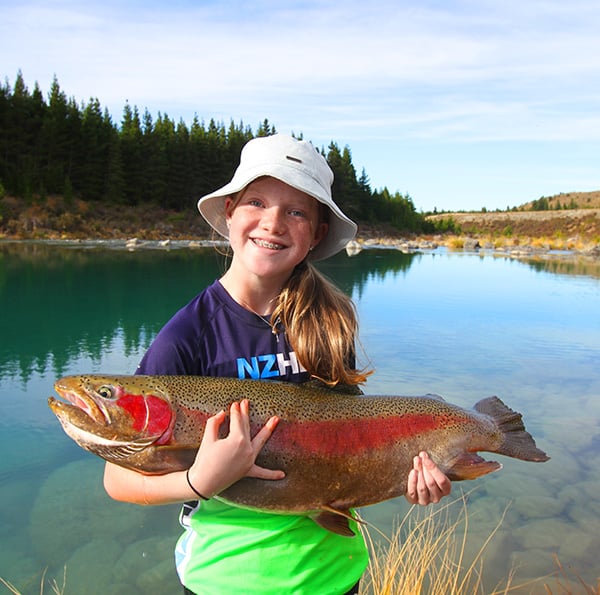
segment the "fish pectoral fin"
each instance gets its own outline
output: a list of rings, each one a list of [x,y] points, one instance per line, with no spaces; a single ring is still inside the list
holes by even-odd
[[[340,535],[354,538],[355,534],[350,527],[349,521],[356,521],[348,509],[337,509],[331,506],[324,505],[322,508],[322,512],[312,518],[317,524],[327,530]]]
[[[458,458],[454,460],[450,466],[445,472],[447,476],[451,481],[466,480],[471,480],[481,476],[498,470],[502,468],[501,464],[495,461],[487,461],[475,453],[469,452],[464,452]]]
[[[147,439],[139,439],[128,441],[122,440],[92,441],[85,443],[76,440],[80,446],[87,450],[92,452],[100,457],[113,462],[117,462],[125,460],[132,456],[137,454],[152,444],[157,437]]]

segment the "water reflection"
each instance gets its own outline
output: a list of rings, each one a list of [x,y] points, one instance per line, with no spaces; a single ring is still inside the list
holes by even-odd
[[[59,375],[70,361],[82,354],[98,359],[118,333],[122,334],[125,351],[138,350],[182,304],[217,275],[217,264],[213,253],[199,260],[196,254],[188,251],[179,251],[163,255],[158,260],[152,252],[138,252],[64,249],[40,245],[7,245],[2,250],[2,284],[0,288],[0,309],[11,314],[2,320],[2,334],[5,339],[0,347],[0,374],[19,372],[26,379],[34,369],[44,369],[49,363]]]
[[[83,355],[99,360],[117,336],[122,336],[125,355],[147,347],[152,337],[176,310],[224,272],[227,262],[213,249],[132,252],[97,249],[86,250],[42,244],[8,244],[0,244],[0,311],[4,313],[0,327],[2,339],[0,346],[0,376],[10,375],[28,379],[34,370],[43,370],[50,367],[57,376],[61,376],[70,363]],[[345,258],[331,259],[319,266],[325,273],[334,276],[338,284],[348,293],[360,295],[369,278],[383,278],[386,274],[406,271],[415,256],[397,253],[393,259],[385,258],[372,250],[352,259]]]
[[[528,258],[522,260],[537,271],[563,275],[592,277],[600,280],[600,259],[577,256],[560,257],[560,258],[549,256],[544,257]]]

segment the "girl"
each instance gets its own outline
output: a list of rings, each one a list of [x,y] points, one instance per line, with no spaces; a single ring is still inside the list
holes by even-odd
[[[301,383],[314,376],[329,384],[361,384],[369,373],[355,369],[354,350],[358,324],[351,300],[317,272],[310,261],[325,258],[343,249],[356,233],[356,225],[342,213],[330,196],[333,174],[323,156],[310,143],[282,135],[252,139],[242,150],[240,165],[228,185],[200,199],[198,209],[211,226],[230,241],[233,255],[228,271],[181,310],[160,331],[138,368],[140,374],[183,374],[275,379]],[[338,595],[358,592],[358,582],[368,562],[366,546],[354,523],[355,538],[345,537],[324,530],[307,517],[261,513],[231,506],[212,498],[240,478],[250,476],[275,481],[284,477],[283,471],[257,467],[255,458],[278,424],[272,417],[254,437],[250,435],[248,402],[244,400],[230,405],[230,431],[224,439],[217,433],[227,413],[221,412],[209,420],[193,466],[188,471],[148,477],[107,463],[104,482],[108,495],[118,500],[143,504],[185,503],[180,520],[185,529],[176,547],[177,571],[186,592],[198,595],[267,594],[301,594]],[[416,458],[409,478],[406,498],[412,503],[429,504],[450,493],[450,482],[423,452]]]

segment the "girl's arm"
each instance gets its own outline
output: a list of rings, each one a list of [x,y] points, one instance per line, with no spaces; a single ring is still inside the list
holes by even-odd
[[[247,399],[238,403],[232,403],[230,411],[230,430],[228,435],[221,439],[218,435],[219,429],[226,416],[224,410],[208,419],[202,441],[194,462],[189,470],[189,479],[195,490],[207,498],[219,493],[243,477],[246,476],[272,480],[282,479],[284,475],[283,471],[265,469],[255,464],[255,459],[277,425],[279,418],[271,417],[253,439],[250,434],[249,405]],[[105,467],[104,486],[107,492],[113,499],[136,504],[151,505],[178,503],[199,498],[197,494],[190,486],[184,470],[163,475],[148,476],[107,462]]]

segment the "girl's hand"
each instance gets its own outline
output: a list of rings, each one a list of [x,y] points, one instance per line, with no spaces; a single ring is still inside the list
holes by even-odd
[[[219,430],[226,416],[224,410],[208,419],[201,444],[193,464],[189,471],[189,478],[196,490],[208,498],[219,493],[240,479],[245,476],[271,480],[282,479],[285,475],[283,471],[265,469],[255,464],[256,457],[276,427],[279,419],[275,417],[270,418],[253,439],[250,434],[249,402],[245,399],[239,403],[233,402],[230,408],[230,423],[229,434],[224,438],[219,438]]]
[[[451,482],[439,468],[431,459],[426,452],[421,452],[418,456],[414,457],[413,468],[409,474],[407,486],[406,498],[409,503],[414,504],[426,505],[439,502],[441,498],[451,493]]]

